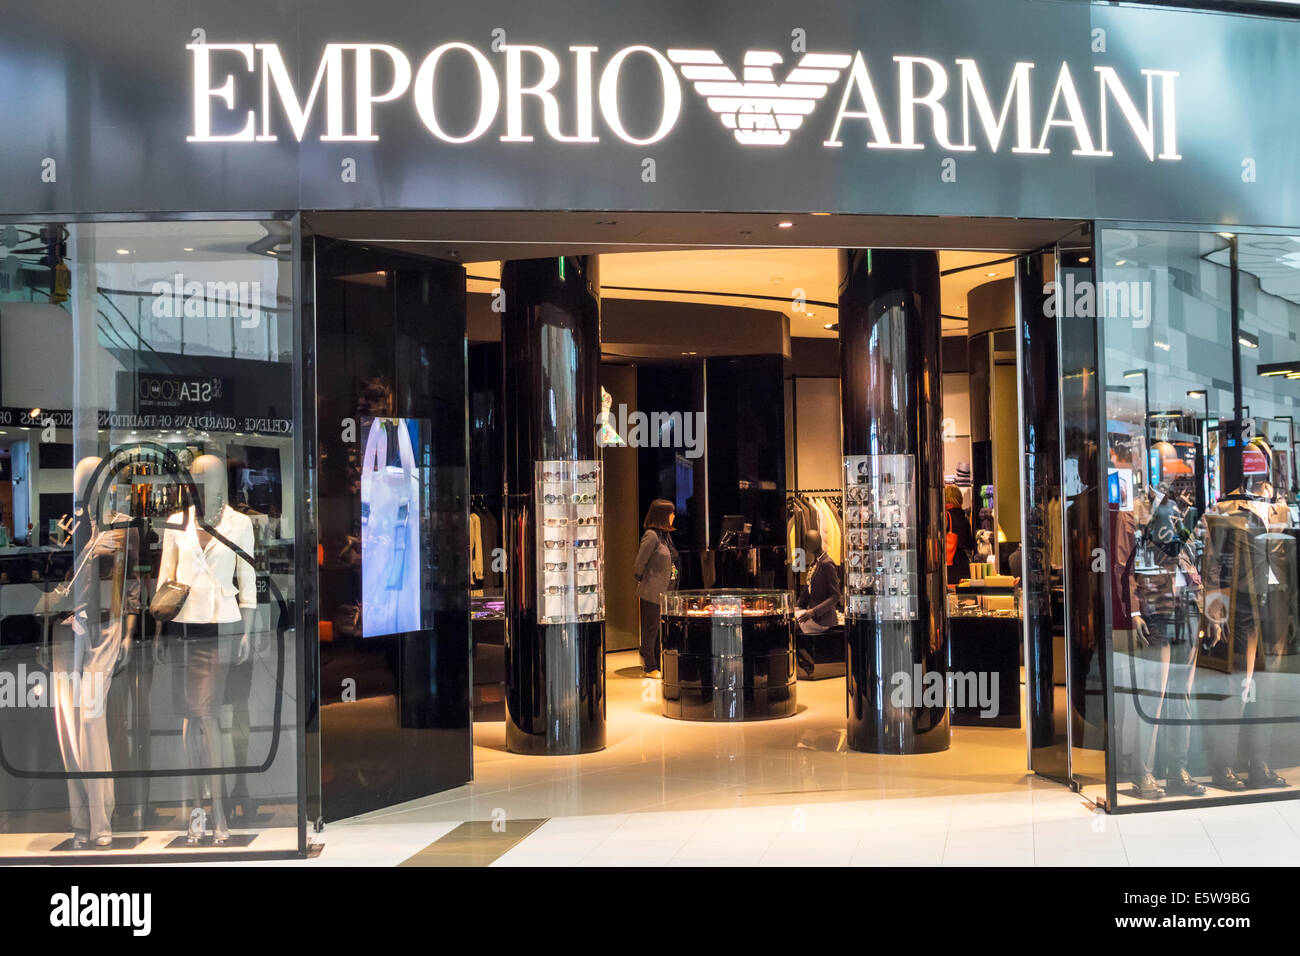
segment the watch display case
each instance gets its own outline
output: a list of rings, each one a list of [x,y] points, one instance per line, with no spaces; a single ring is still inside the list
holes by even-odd
[[[673,718],[706,721],[741,721],[791,716],[796,710],[796,680],[793,615],[794,604],[792,592],[769,590],[705,590],[670,592],[664,595],[661,624],[663,689],[663,714]]]
[[[600,460],[545,460],[536,462],[535,479],[536,493],[537,589],[538,623],[549,624],[604,620],[603,563],[603,484]]]
[[[915,456],[905,454],[845,456],[845,481],[844,544],[846,579],[846,617],[888,620],[916,620],[919,559],[915,515]]]

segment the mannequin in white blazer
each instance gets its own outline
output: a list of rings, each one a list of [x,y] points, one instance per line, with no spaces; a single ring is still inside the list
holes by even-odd
[[[191,768],[222,766],[222,732],[219,718],[230,662],[229,643],[234,624],[241,630],[234,661],[244,663],[252,652],[250,637],[257,604],[254,568],[250,562],[256,544],[251,519],[229,507],[225,461],[210,454],[197,457],[190,470],[197,492],[202,498],[202,522],[194,505],[170,517],[163,535],[158,584],[172,581],[189,586],[189,593],[173,621],[183,636],[171,650],[159,636],[154,650],[160,662],[173,653],[177,658],[173,680],[181,689],[183,714],[182,739]],[[231,836],[224,811],[223,777],[213,774],[209,780],[213,844],[223,845]],[[184,800],[194,808],[187,816],[189,843],[201,842],[208,822],[202,808],[204,788],[198,780],[189,780]]]
[[[191,506],[186,513],[179,512],[169,517],[163,539],[158,582],[176,581],[191,587],[185,603],[174,619],[177,624],[226,624],[242,622],[242,634],[235,662],[244,663],[251,653],[250,635],[256,606],[255,572],[251,564],[214,536],[203,545],[195,508]],[[205,498],[205,524],[238,547],[246,555],[253,556],[255,538],[251,519],[226,505],[225,463],[212,454],[197,458],[190,471]]]

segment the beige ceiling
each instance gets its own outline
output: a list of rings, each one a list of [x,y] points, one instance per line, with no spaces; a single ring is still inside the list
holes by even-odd
[[[602,254],[600,280],[603,297],[716,304],[784,312],[790,318],[790,335],[800,337],[834,337],[837,333],[824,327],[837,321],[838,250],[822,248],[728,248]],[[977,285],[1014,275],[1014,262],[995,263],[1009,254],[996,252],[941,251],[940,270],[964,269],[941,279],[941,309],[945,334],[964,332],[968,292]],[[490,292],[499,282],[500,262],[466,263],[470,292]],[[983,268],[965,268],[983,263],[990,263]]]

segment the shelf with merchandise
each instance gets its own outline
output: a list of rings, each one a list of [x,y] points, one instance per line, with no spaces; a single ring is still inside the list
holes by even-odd
[[[845,598],[847,617],[860,619],[915,620],[918,612],[919,557],[916,538],[915,507],[916,497],[914,456],[898,454],[845,456],[844,541],[846,576]]]
[[[604,620],[603,559],[603,486],[600,462],[591,460],[544,460],[536,463],[535,480],[536,489],[538,620],[542,625]]]

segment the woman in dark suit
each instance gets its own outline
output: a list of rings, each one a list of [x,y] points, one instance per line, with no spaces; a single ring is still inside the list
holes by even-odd
[[[640,609],[640,651],[644,670],[649,677],[660,677],[660,616],[663,593],[676,589],[679,574],[678,555],[671,537],[676,509],[670,500],[656,499],[651,503],[644,521],[644,532],[633,567]]]

